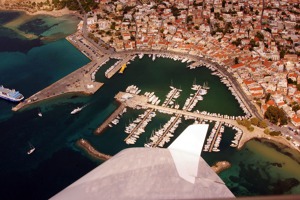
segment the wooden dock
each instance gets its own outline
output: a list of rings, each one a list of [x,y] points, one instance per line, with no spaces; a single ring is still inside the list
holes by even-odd
[[[125,106],[126,105],[122,104],[106,119],[94,132],[94,134],[98,135],[98,134],[102,133],[103,130],[106,129],[110,122],[114,119],[121,113],[122,113],[125,107]]]

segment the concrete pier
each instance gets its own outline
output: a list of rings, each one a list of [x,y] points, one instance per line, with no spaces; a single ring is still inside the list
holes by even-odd
[[[114,74],[115,76],[115,72],[116,74],[121,68],[123,64],[127,64],[128,61],[132,59],[134,55],[129,55],[127,56],[110,71],[106,74],[106,77],[110,79]]]
[[[74,34],[67,37],[66,39],[77,48],[85,54],[88,58],[93,61],[89,63],[80,68],[64,77],[56,82],[47,87],[21,102],[17,106],[13,107],[12,111],[17,111],[23,108],[40,101],[59,96],[60,95],[70,93],[80,93],[88,95],[94,94],[104,83],[95,82],[94,76],[99,67],[105,63],[109,60],[109,55],[105,55],[101,54],[98,50],[93,49],[91,44],[86,41],[81,37],[75,34]]]
[[[106,129],[110,122],[114,119],[121,113],[122,113],[125,107],[125,106],[126,105],[122,104],[106,119],[94,132],[94,134],[98,135],[98,134],[102,133],[102,131]]]
[[[156,105],[151,104],[147,102],[148,98],[142,95],[131,94],[124,92],[119,92],[115,97],[116,100],[120,102],[126,106],[136,109],[137,107],[141,107],[144,109],[149,109],[151,108],[155,110],[153,111],[160,111],[160,110],[168,114],[173,115],[179,115],[192,117],[196,119],[204,119],[212,121],[218,121],[222,123],[227,123],[237,127],[243,131],[245,134],[245,132],[249,132],[246,128],[240,125],[236,122],[236,120],[212,116],[194,112],[190,112],[186,110],[182,110]]]
[[[80,93],[88,95],[94,94],[104,83],[95,82],[92,80],[90,72],[92,72],[98,68],[97,62],[91,62],[61,79],[42,90],[33,95],[22,102],[20,102],[17,106],[13,107],[12,111],[17,111],[27,106],[40,101],[58,96],[63,94],[70,93]],[[109,57],[103,57],[101,60],[104,62]]]

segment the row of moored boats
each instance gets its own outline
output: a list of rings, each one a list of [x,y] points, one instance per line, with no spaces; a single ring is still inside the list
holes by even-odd
[[[181,118],[180,117],[172,116],[168,122],[163,125],[160,129],[152,133],[150,137],[150,141],[143,146],[148,147],[154,147],[158,145],[159,147],[163,147],[164,145],[170,141],[171,137],[175,136],[173,135],[178,126],[181,122]]]
[[[144,113],[139,115],[138,118],[137,118],[127,126],[125,128],[125,133],[129,134],[129,135],[125,140],[126,143],[129,144],[135,144],[141,133],[145,132],[145,128],[147,125],[152,119],[152,118],[156,116],[156,114],[157,113],[153,112],[153,109],[149,109],[144,112]]]

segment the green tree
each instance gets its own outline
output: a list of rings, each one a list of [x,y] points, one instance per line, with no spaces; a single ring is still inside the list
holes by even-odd
[[[255,36],[261,41],[265,40],[264,39],[264,35],[259,31],[258,31]]]
[[[265,99],[265,103],[266,103],[270,100],[271,94],[269,93],[267,93]]]
[[[257,126],[259,125],[259,119],[255,117],[254,117],[250,119],[252,125]]]
[[[267,110],[264,115],[264,117],[270,121],[271,123],[276,124],[280,123],[280,125],[283,125],[287,123],[287,118],[283,110],[275,106],[269,106]]]
[[[270,134],[270,131],[267,127],[264,131],[265,134]]]
[[[284,57],[286,53],[286,51],[285,50],[281,50],[280,53],[280,57],[281,59],[284,58]]]
[[[247,131],[248,129],[251,133],[252,132],[254,131],[254,127],[253,126],[249,126],[248,128],[247,126]]]
[[[297,81],[294,81],[290,78],[287,79],[288,84],[292,84],[296,85],[297,83]]]
[[[297,112],[300,108],[299,104],[296,104],[292,106],[292,110],[295,112]]]
[[[281,132],[279,131],[271,131],[269,134],[272,136],[277,136],[281,135]]]
[[[112,22],[111,25],[110,29],[111,28],[113,30],[115,30],[116,23],[114,22]]]
[[[176,17],[180,15],[180,11],[177,7],[173,6],[171,7],[171,11],[174,17],[175,16]]]
[[[235,64],[238,64],[239,62],[239,58],[237,57],[236,56],[234,60]]]
[[[260,121],[258,126],[261,128],[266,128],[267,126],[267,122],[264,120],[262,120]]]

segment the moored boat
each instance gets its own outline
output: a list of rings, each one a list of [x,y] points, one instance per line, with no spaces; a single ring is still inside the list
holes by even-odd
[[[24,99],[24,97],[20,92],[13,89],[9,89],[2,86],[0,86],[0,98],[1,98],[14,102],[18,102]]]

